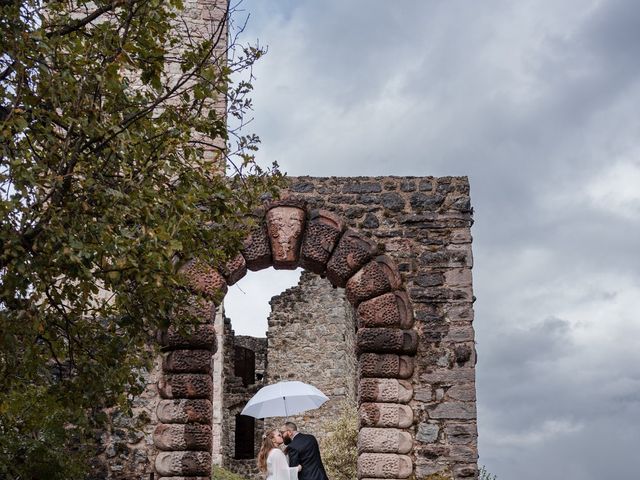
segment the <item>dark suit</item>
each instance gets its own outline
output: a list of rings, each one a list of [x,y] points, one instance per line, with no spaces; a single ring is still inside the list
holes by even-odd
[[[302,469],[298,475],[298,480],[328,480],[322,461],[317,440],[313,435],[298,432],[287,447],[287,452],[289,456],[289,463],[291,467],[302,465]]]

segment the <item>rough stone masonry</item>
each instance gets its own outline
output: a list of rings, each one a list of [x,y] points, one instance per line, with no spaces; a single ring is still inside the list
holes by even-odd
[[[355,310],[357,371],[356,385],[360,419],[358,474],[359,479],[430,479],[436,474],[453,479],[477,478],[477,437],[475,395],[475,350],[473,326],[472,262],[470,229],[472,222],[468,180],[463,177],[390,177],[324,178],[296,177],[281,200],[267,203],[257,217],[257,228],[247,237],[241,254],[218,271],[209,266],[191,265],[183,272],[192,280],[193,288],[214,299],[250,271],[264,268],[289,269],[300,267],[327,278],[334,287],[341,288]],[[212,414],[219,406],[221,392],[214,396],[212,357],[224,332],[217,330],[213,303],[199,305],[203,322],[196,334],[185,338],[171,328],[157,337],[164,351],[149,379],[149,387],[137,404],[150,422],[143,435],[119,443],[116,456],[106,458],[107,463],[117,462],[110,471],[109,478],[147,478],[204,480],[210,475],[216,442],[212,441]],[[125,464],[135,458],[133,468]]]

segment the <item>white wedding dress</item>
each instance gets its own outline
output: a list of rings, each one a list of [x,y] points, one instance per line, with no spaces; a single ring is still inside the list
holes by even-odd
[[[274,448],[270,450],[267,459],[267,475],[266,480],[298,480],[298,467],[289,467],[287,459],[284,453],[278,448]]]

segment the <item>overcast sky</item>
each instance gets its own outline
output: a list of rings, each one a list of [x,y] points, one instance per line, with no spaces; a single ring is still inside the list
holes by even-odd
[[[337,176],[414,175],[467,175],[470,179],[474,218],[474,282],[478,358],[477,373],[480,463],[502,480],[590,480],[638,478],[637,449],[640,444],[640,206],[640,4],[637,0],[399,1],[254,1],[242,4],[251,17],[243,38],[268,45],[269,52],[256,68],[253,130],[262,137],[261,163],[276,160],[289,175]],[[255,304],[260,281],[273,289],[264,293],[265,300],[295,282],[295,274],[270,270],[243,278],[240,288],[231,288],[230,303]],[[253,318],[246,328],[233,314],[235,331],[262,336],[267,321]]]

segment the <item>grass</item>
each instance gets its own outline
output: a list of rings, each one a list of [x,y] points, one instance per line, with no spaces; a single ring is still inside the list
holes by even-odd
[[[212,472],[212,480],[246,480],[245,478],[220,467],[214,465]]]

